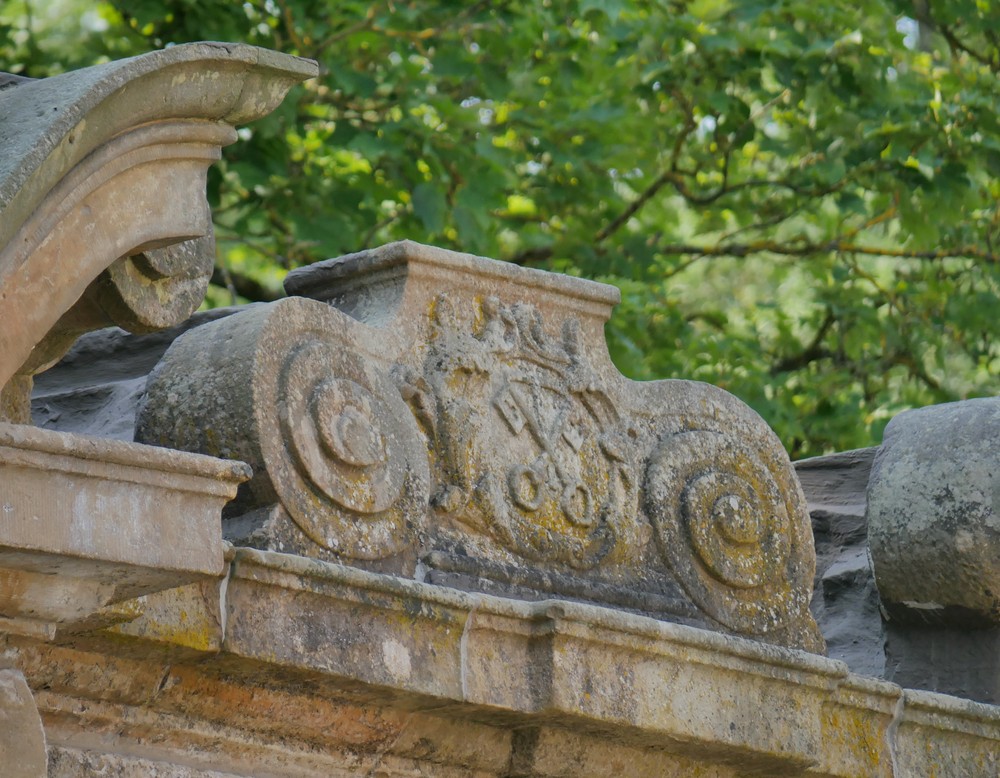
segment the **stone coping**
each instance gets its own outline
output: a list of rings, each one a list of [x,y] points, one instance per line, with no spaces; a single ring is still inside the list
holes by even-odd
[[[79,472],[90,465],[84,463],[99,463],[113,470],[115,480],[140,483],[146,482],[149,470],[199,478],[199,489],[211,494],[228,495],[231,491],[230,482],[237,484],[249,478],[251,474],[249,466],[242,462],[124,441],[90,437],[70,433],[50,431],[24,425],[0,423],[0,449],[8,449],[25,454],[29,452],[57,457],[55,461],[47,460],[46,465],[61,472]],[[10,450],[0,455],[0,464],[11,461],[15,455]]]
[[[1000,708],[932,693],[904,690],[895,684],[852,674],[841,661],[591,605],[559,601],[527,602],[467,592],[275,552],[229,550],[230,575],[213,589],[193,587],[146,598],[146,616],[114,628],[107,639],[136,638],[130,651],[149,652],[156,641],[180,664],[193,661],[201,668],[217,667],[252,684],[282,684],[339,694],[349,689],[353,699],[456,718],[477,725],[521,728],[532,726],[584,732],[638,749],[658,749],[708,765],[740,765],[739,774],[858,776],[917,775],[931,765],[939,776],[993,775],[1000,764]]]
[[[368,284],[373,279],[411,271],[408,266],[420,267],[432,273],[439,273],[451,285],[461,280],[464,274],[481,284],[484,278],[501,280],[506,283],[544,291],[606,307],[608,311],[622,299],[618,287],[589,280],[496,261],[490,258],[446,250],[408,240],[402,240],[379,247],[320,262],[291,271],[285,279],[284,286],[288,294],[323,299],[336,296],[341,288],[348,288],[355,280]]]

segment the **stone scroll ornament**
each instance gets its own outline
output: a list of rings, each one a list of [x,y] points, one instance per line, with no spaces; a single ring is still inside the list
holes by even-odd
[[[813,570],[801,548],[812,545],[811,531],[801,519],[794,478],[782,460],[755,450],[734,436],[712,430],[691,430],[664,437],[649,458],[644,507],[655,529],[658,546],[687,593],[719,622],[736,632],[770,631],[781,627],[791,614],[808,610]]]
[[[249,462],[255,474],[239,499],[248,505],[280,504],[301,531],[320,547],[352,559],[375,559],[396,554],[411,544],[428,499],[428,458],[413,417],[385,370],[359,347],[349,317],[316,301],[290,298],[268,306],[258,306],[191,331],[175,341],[151,377],[139,416],[137,438],[149,442]]]
[[[140,440],[248,461],[257,473],[228,521],[241,542],[329,559],[437,583],[518,597],[582,599],[807,650],[823,651],[823,642],[808,610],[815,560],[805,501],[783,448],[760,418],[736,399],[715,387],[684,381],[637,383],[623,378],[609,360],[602,329],[620,295],[612,287],[404,242],[295,271],[285,284],[292,297],[192,329],[175,342],[151,376],[137,429]]]

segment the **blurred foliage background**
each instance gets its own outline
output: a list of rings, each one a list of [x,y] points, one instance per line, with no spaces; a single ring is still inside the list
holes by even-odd
[[[795,458],[878,443],[886,421],[905,408],[997,392],[1000,352],[995,333],[1000,271],[1000,6],[987,0],[829,0],[648,2],[628,0],[450,2],[319,0],[143,0],[93,3],[76,0],[9,0],[0,6],[0,69],[38,78],[187,41],[242,41],[316,59],[322,76],[295,90],[273,115],[243,130],[209,179],[220,253],[209,304],[275,299],[287,269],[403,237],[616,284],[624,299],[606,331],[613,357],[624,373],[638,379],[681,377],[717,383],[745,400],[769,421]]]

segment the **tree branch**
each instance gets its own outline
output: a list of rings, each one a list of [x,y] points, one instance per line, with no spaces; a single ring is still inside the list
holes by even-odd
[[[965,53],[977,61],[986,66],[994,73],[1000,73],[1000,58],[988,56],[988,55],[974,50],[959,39],[951,28],[939,24],[937,28],[949,45],[954,55],[956,50]]]
[[[236,294],[252,302],[272,302],[285,296],[282,291],[275,290],[243,274],[216,265],[212,273],[211,283],[229,290],[231,295]]]
[[[599,231],[595,237],[595,242],[600,243],[616,232],[658,192],[665,184],[669,182],[674,174],[670,171],[664,171],[621,213],[614,219]]]
[[[364,18],[355,23],[335,32],[319,43],[313,50],[312,54],[314,57],[322,52],[328,47],[334,43],[372,26],[378,5],[374,2],[369,8]]]
[[[807,243],[799,245],[784,244],[766,240],[746,243],[734,243],[712,246],[700,246],[684,244],[670,244],[660,247],[660,251],[666,254],[699,254],[707,256],[728,256],[741,258],[760,253],[770,253],[788,256],[804,257],[829,252],[850,253],[891,258],[933,260],[952,258],[969,258],[994,263],[1000,262],[1000,256],[969,246],[946,249],[919,251],[860,245],[838,239],[825,243]]]
[[[671,153],[670,162],[670,168],[659,175],[633,202],[628,205],[622,213],[599,231],[595,237],[595,242],[599,244],[616,232],[624,225],[669,181],[671,175],[676,175],[681,151],[687,139],[698,128],[694,118],[693,110],[683,94],[676,91],[673,95],[684,111],[685,123],[674,142]]]
[[[830,355],[829,351],[822,346],[823,340],[836,320],[832,309],[827,308],[826,315],[810,344],[798,354],[781,359],[771,367],[770,372],[772,376],[785,372],[800,369],[819,359]]]

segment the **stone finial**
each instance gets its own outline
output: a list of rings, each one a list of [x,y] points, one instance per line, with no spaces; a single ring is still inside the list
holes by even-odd
[[[711,386],[686,381],[630,382],[619,374],[609,359],[602,329],[620,295],[613,287],[404,242],[295,271],[285,288],[324,301],[290,298],[193,329],[173,343],[149,381],[136,436],[145,442],[247,460],[257,472],[226,524],[234,540],[445,584],[535,599],[550,597],[587,600],[818,651],[823,642],[808,611],[815,561],[805,501],[783,448],[763,421],[734,397]]]
[[[15,87],[0,91],[0,419],[28,422],[31,376],[55,362],[80,333],[113,323],[137,332],[168,326],[186,318],[200,304],[211,275],[214,253],[211,219],[205,196],[205,171],[219,156],[220,148],[236,140],[233,126],[268,114],[294,84],[316,74],[316,63],[244,45],[201,43],[180,46],[47,79],[18,81]]]
[[[902,413],[890,422],[875,460],[868,489],[868,534],[876,581],[885,610],[890,618],[909,623],[968,626],[1000,624],[1000,464],[994,452],[1000,435],[1000,398],[985,398],[922,408]]]

